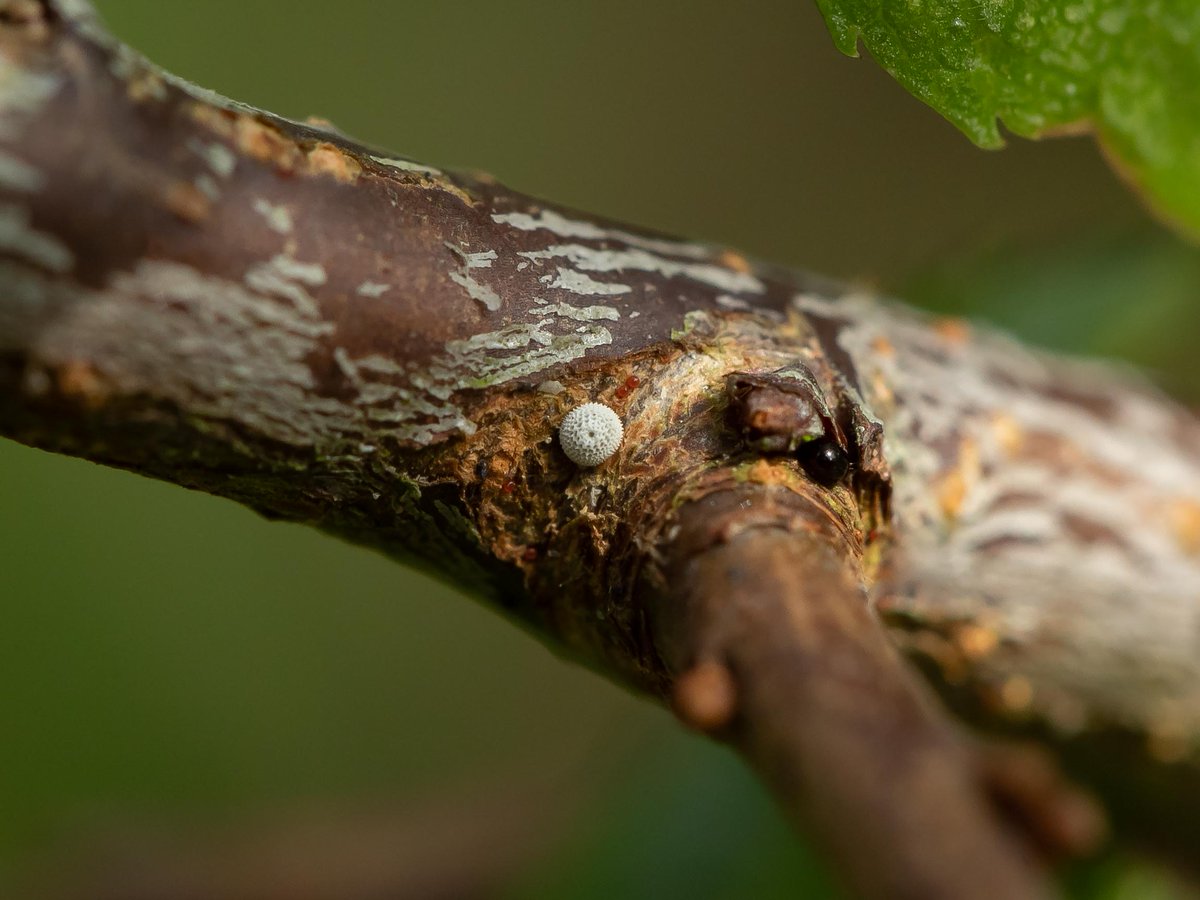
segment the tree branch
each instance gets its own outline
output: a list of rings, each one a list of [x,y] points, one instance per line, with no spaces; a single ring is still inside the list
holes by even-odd
[[[884,624],[961,716],[988,729],[1038,736],[1106,798],[1119,828],[1187,861],[1193,852],[1200,769],[1200,423],[1130,375],[1037,354],[988,333],[939,321],[720,249],[637,232],[518,195],[485,178],[454,175],[364,147],[316,125],[291,122],[209,94],[163,73],[105,34],[80,0],[6,0],[0,10],[0,434],[236,499],[270,516],[306,522],[442,574],[529,624],[549,642],[632,687],[675,702],[685,720],[731,738],[826,843],[864,896],[891,896],[900,882],[951,897],[972,868],[995,896],[1030,897],[1040,877],[1029,848],[1087,849],[1098,833],[1075,794],[1052,778],[978,777],[981,756],[943,721],[881,635]],[[556,426],[569,409],[588,400],[608,403],[625,423],[620,451],[596,469],[577,469],[555,443]],[[736,502],[718,539],[708,534],[706,503]],[[934,857],[916,845],[915,832],[947,851]]]
[[[857,896],[902,898],[1033,897],[1046,895],[1044,863],[1036,854],[1030,820],[1007,819],[995,801],[997,783],[981,765],[972,745],[955,730],[908,670],[866,605],[858,552],[825,513],[820,499],[759,485],[707,495],[680,510],[669,590],[658,609],[656,639],[674,670],[685,674],[676,681],[676,706],[684,720],[729,739],[758,769],[790,812],[823,843]],[[1077,817],[1055,833],[1075,842],[1069,851],[1096,845],[1100,820],[1083,799],[1058,786],[1038,792],[1043,811],[1056,816],[1069,807]],[[713,694],[728,699],[725,716],[713,716]],[[864,864],[863,846],[871,846],[871,865]],[[728,684],[714,690],[724,670]]]

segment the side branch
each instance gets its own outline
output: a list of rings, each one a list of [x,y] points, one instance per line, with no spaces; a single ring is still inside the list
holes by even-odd
[[[932,697],[914,679],[869,610],[853,554],[816,509],[794,494],[751,488],[716,493],[682,508],[669,579],[672,587],[657,608],[658,643],[673,670],[683,673],[675,692],[681,716],[731,742],[753,763],[796,819],[810,829],[838,864],[854,896],[869,898],[1029,898],[1049,895],[1034,818],[1087,845],[1096,840],[1099,821],[1084,800],[1066,791],[1043,794],[1043,807],[1021,821],[1004,812],[1013,796],[1000,797],[975,746],[945,720]],[[728,698],[727,716],[713,716],[713,692]],[[730,685],[719,689],[715,673],[727,669]]]

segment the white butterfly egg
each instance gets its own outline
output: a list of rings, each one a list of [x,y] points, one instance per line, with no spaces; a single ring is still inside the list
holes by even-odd
[[[559,442],[567,456],[580,467],[596,467],[616,453],[623,437],[623,425],[617,414],[609,407],[601,403],[589,402],[573,409],[564,417],[558,432]]]

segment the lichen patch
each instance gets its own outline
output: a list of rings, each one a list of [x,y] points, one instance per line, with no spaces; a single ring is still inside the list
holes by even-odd
[[[1174,534],[1181,548],[1187,554],[1200,557],[1200,501],[1192,499],[1185,499],[1174,502],[1171,507],[1169,516]]]
[[[281,204],[273,204],[264,198],[255,198],[252,207],[255,212],[264,218],[269,228],[282,235],[290,235],[294,228],[294,218],[288,207]]]
[[[33,71],[0,52],[0,139],[17,140],[29,119],[39,113],[44,106],[55,97],[66,80],[60,75]]]
[[[405,184],[414,185],[422,189],[437,190],[454,196],[468,206],[472,206],[474,202],[470,195],[441,170],[431,166],[423,165],[407,159],[391,157],[371,156],[370,160],[381,166],[401,174]]]
[[[601,273],[640,271],[655,273],[667,278],[684,278],[718,290],[733,293],[761,294],[765,289],[761,281],[752,274],[732,271],[719,265],[668,258],[637,247],[614,249],[599,248],[577,243],[555,245],[542,250],[521,251],[518,255],[536,263],[563,259],[578,272]]]
[[[559,267],[554,275],[547,275],[542,277],[541,281],[550,287],[581,295],[618,295],[631,292],[632,288],[625,284],[600,281],[592,278],[584,273]]]
[[[0,204],[0,251],[16,256],[51,272],[62,274],[71,270],[75,263],[74,255],[63,242],[53,235],[39,231],[32,226],[28,212],[25,208],[9,204]]]
[[[204,141],[197,139],[193,139],[188,142],[189,149],[205,162],[216,175],[224,179],[232,176],[236,168],[237,158],[234,152],[224,144],[217,141]]]
[[[938,500],[943,513],[948,520],[954,520],[958,518],[969,491],[978,483],[980,476],[980,458],[976,441],[967,439],[961,444],[957,465],[942,478],[937,488]]]
[[[194,223],[201,222],[209,216],[213,202],[209,195],[194,184],[183,181],[175,181],[166,186],[163,197],[163,202],[167,209],[183,221]]]
[[[361,283],[356,288],[355,293],[359,296],[374,299],[381,297],[391,289],[391,285],[385,283],[375,282],[369,280]]]
[[[319,315],[319,305],[306,288],[323,285],[327,279],[324,267],[319,264],[301,262],[286,254],[278,254],[269,261],[252,266],[246,273],[245,280],[248,287],[260,293],[280,297],[291,301],[295,308],[306,316],[315,317]],[[332,331],[333,325],[323,322],[323,330]]]
[[[362,173],[362,166],[349,154],[331,143],[322,143],[310,150],[307,155],[308,168],[311,173],[327,175],[344,184],[353,184]]]
[[[603,227],[595,223],[567,217],[551,209],[542,209],[532,213],[525,212],[496,213],[491,216],[495,222],[524,231],[546,231],[561,238],[616,242],[670,257],[697,260],[715,260],[718,253],[711,248],[695,242],[652,237],[621,229]]]
[[[445,246],[461,261],[461,267],[449,273],[450,279],[463,288],[471,298],[479,302],[490,312],[498,312],[503,304],[501,297],[490,285],[476,279],[471,270],[490,268],[497,257],[496,251],[469,252],[449,242],[445,242]]]
[[[0,150],[0,187],[20,193],[35,193],[43,188],[46,184],[46,177],[43,172],[24,160],[4,150]]]
[[[233,132],[235,144],[242,153],[252,158],[284,171],[292,171],[300,167],[301,157],[300,151],[293,141],[274,127],[251,116],[243,114],[235,117]]]

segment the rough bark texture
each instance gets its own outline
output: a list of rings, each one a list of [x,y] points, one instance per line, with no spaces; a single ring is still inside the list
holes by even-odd
[[[483,177],[457,176],[363,147],[316,125],[286,121],[178,82],[108,37],[79,0],[6,0],[0,17],[0,434],[236,499],[270,516],[303,521],[437,572],[514,614],[553,644],[636,689],[674,700],[684,719],[738,744],[868,896],[970,896],[1027,897],[1045,889],[1031,851],[1089,850],[1098,832],[1078,795],[1053,778],[997,777],[892,650],[899,645],[962,718],[993,731],[1036,736],[1105,799],[1119,832],[1189,862],[1200,839],[1200,422],[1127,373],[1051,358],[957,322],[937,321],[804,275],[750,263],[735,252],[635,232],[516,194]],[[585,400],[612,405],[626,426],[621,450],[595,470],[576,469],[554,441],[562,414]],[[847,811],[877,825],[855,833]]]

